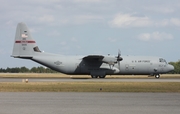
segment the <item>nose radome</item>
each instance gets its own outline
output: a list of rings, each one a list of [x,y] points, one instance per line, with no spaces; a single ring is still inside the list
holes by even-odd
[[[173,65],[169,65],[169,70],[172,71],[174,70],[174,66]]]

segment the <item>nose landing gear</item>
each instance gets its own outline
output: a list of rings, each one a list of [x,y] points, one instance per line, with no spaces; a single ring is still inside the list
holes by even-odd
[[[155,78],[158,79],[160,78],[160,75],[159,74],[155,74]]]

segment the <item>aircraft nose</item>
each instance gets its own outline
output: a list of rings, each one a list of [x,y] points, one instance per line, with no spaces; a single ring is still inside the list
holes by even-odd
[[[173,65],[169,65],[169,71],[173,71],[174,70],[174,66]]]

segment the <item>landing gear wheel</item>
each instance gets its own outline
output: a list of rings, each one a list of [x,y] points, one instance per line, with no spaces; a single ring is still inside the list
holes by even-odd
[[[93,78],[98,78],[98,76],[92,75],[90,76]]]
[[[98,77],[100,78],[105,78],[105,76],[103,75],[101,76]]]
[[[156,79],[159,79],[160,77],[159,73],[158,75],[157,73],[155,76]]]

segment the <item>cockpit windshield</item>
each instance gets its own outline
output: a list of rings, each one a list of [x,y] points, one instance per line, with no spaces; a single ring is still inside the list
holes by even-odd
[[[166,60],[162,58],[160,58],[159,61],[160,62],[167,64]]]

